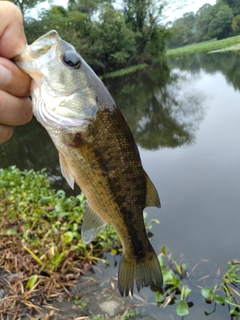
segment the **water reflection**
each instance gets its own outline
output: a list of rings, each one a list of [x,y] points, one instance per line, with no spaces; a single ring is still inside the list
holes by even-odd
[[[198,92],[191,90],[191,84],[185,73],[178,72],[174,70],[170,72],[155,65],[125,77],[113,79],[107,85],[116,102],[120,107],[128,122],[132,130],[138,145],[146,149],[157,149],[160,147],[169,147],[173,148],[187,143],[188,144],[192,142],[194,138],[194,133],[203,117],[204,113],[202,104],[205,98]]]
[[[200,103],[203,99],[200,94],[191,90],[191,84],[185,74],[177,71],[169,71],[168,68],[155,65],[151,67],[123,77],[109,80],[106,84],[125,116],[132,130],[138,145],[146,149],[156,149],[160,147],[176,147],[193,141],[194,137],[194,133],[200,121],[203,117],[203,108]],[[46,167],[50,176],[59,176],[60,172],[58,161],[58,156],[51,140],[46,132],[34,118],[30,123],[22,127],[16,128],[13,138],[8,142],[0,146],[0,166],[5,167],[11,165],[16,165],[21,169],[28,169],[33,168],[37,170]]]
[[[0,166],[5,167],[9,165],[16,165],[21,169],[28,169],[33,168],[37,170],[44,168],[47,168],[50,173],[54,174],[54,168],[52,168],[52,163],[56,162],[57,158],[57,153],[47,133],[43,127],[34,118],[31,122],[24,126],[15,128],[14,136],[6,143],[0,146]]]
[[[230,83],[236,90],[240,90],[240,62],[239,55],[240,57],[240,52],[236,51],[232,52],[232,51],[221,53],[213,53],[209,54],[205,53],[201,53],[193,54],[170,60],[169,63],[172,68],[176,67],[182,70],[188,70],[194,73],[200,73],[201,69],[208,73],[213,74],[217,72],[221,72],[225,77],[228,83]]]

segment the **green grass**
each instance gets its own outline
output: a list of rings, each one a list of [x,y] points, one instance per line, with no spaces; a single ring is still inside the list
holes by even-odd
[[[142,69],[148,66],[148,65],[144,63],[144,64],[135,65],[127,68],[117,70],[117,71],[110,72],[104,75],[104,78],[110,78],[124,76],[124,75],[132,73]]]
[[[85,199],[83,194],[67,197],[64,191],[60,190],[56,191],[52,189],[47,175],[44,170],[37,172],[30,170],[21,171],[14,166],[7,169],[0,169],[0,233],[1,239],[12,239],[14,243],[17,243],[25,250],[26,254],[30,254],[41,269],[51,273],[60,270],[65,261],[69,256],[69,252],[76,252],[77,261],[96,261],[100,260],[105,263],[108,263],[101,258],[103,251],[109,251],[114,247],[118,253],[121,246],[120,241],[112,227],[109,226],[97,236],[91,244],[87,245],[82,241],[79,228],[82,222],[82,217],[85,210]]]
[[[167,50],[166,54],[168,58],[171,58],[189,54],[197,53],[202,52],[206,52],[218,50],[225,49],[229,47],[233,47],[230,49],[234,50],[234,46],[240,44],[240,36],[233,36],[235,37],[231,37],[221,40],[213,40],[190,45],[173,49]]]

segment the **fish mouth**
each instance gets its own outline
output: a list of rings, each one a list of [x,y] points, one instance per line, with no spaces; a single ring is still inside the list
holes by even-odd
[[[52,30],[40,37],[31,44],[26,46],[26,50],[22,53],[14,57],[12,60],[18,67],[29,74],[32,78],[39,79],[39,81],[42,77],[42,74],[38,71],[39,67],[36,59],[42,56],[48,52],[54,46],[58,43],[61,39],[57,31],[53,30]]]
[[[56,30],[52,30],[40,37],[31,44],[31,50],[30,50],[32,58],[34,58],[35,59],[44,54],[51,49],[53,45],[54,45],[61,40],[61,39],[57,31]]]
[[[54,45],[61,40],[60,36],[56,30],[51,30],[45,34],[40,37],[31,44],[26,51],[14,57],[13,60],[14,62],[18,63],[29,58],[29,54],[33,60],[39,57],[44,54],[51,49],[53,45]]]

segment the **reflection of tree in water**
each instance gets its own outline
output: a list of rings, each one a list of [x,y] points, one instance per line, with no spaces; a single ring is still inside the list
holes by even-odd
[[[3,167],[11,165],[17,165],[21,169],[33,169],[39,170],[43,168],[51,169],[51,161],[57,160],[57,153],[46,131],[34,118],[31,122],[24,126],[15,128],[15,131],[13,136],[9,141],[2,145],[0,145],[0,166]]]
[[[168,147],[176,147],[191,142],[194,137],[194,132],[203,116],[203,110],[199,103],[204,100],[197,93],[190,89],[190,84],[188,79],[180,73],[170,72],[165,68],[161,68],[156,65],[130,75],[112,80],[108,87],[118,105],[119,105],[131,128],[138,144],[147,149],[156,149],[161,146]]]
[[[172,68],[178,68],[181,70],[188,70],[192,73],[199,73],[202,69],[208,73],[213,74],[217,72],[221,72],[226,78],[227,82],[233,85],[236,90],[240,90],[240,51],[228,51],[223,53],[214,53],[208,54],[206,53],[192,54],[169,60],[169,63]]]
[[[199,101],[199,96],[195,94],[189,87],[189,80],[180,73],[170,72],[166,66],[159,67],[155,65],[130,75],[113,79],[107,84],[110,91],[126,117],[138,144],[147,149],[155,149],[161,146],[168,147],[175,147],[186,143],[190,143],[193,139],[195,131],[203,113]],[[46,167],[49,176],[61,176],[60,171],[57,152],[50,138],[44,128],[34,119],[29,124],[15,129],[15,133],[11,140],[0,146],[0,167],[6,167],[10,165],[15,165],[21,169],[32,169],[39,170]]]
[[[56,149],[53,144],[48,134],[44,128],[33,118],[31,122],[26,125],[20,127],[16,127],[13,137],[7,142],[1,145],[0,146],[0,167],[2,168],[14,165],[22,170],[27,169],[41,170],[43,168],[47,168],[47,173],[51,176],[54,181],[56,186],[63,188],[67,185],[66,184],[60,173],[59,163],[58,159],[58,155]]]

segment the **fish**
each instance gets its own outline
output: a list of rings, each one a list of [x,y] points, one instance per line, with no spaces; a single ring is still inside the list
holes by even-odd
[[[163,282],[162,273],[158,258],[147,236],[143,215],[144,208],[150,206],[161,207],[159,196],[155,187],[143,168],[138,148],[131,131],[123,115],[104,84],[70,43],[62,40],[56,30],[51,30],[26,47],[25,51],[13,59],[17,66],[32,77],[30,90],[33,103],[33,112],[36,118],[48,132],[59,154],[59,161],[62,174],[72,189],[75,182],[84,194],[87,200],[87,205],[83,217],[81,232],[82,240],[86,243],[90,243],[107,224],[111,224],[120,238],[122,246],[122,254],[118,270],[118,288],[121,295],[126,296],[133,293],[135,286],[139,292],[143,286],[154,285],[161,289]]]

